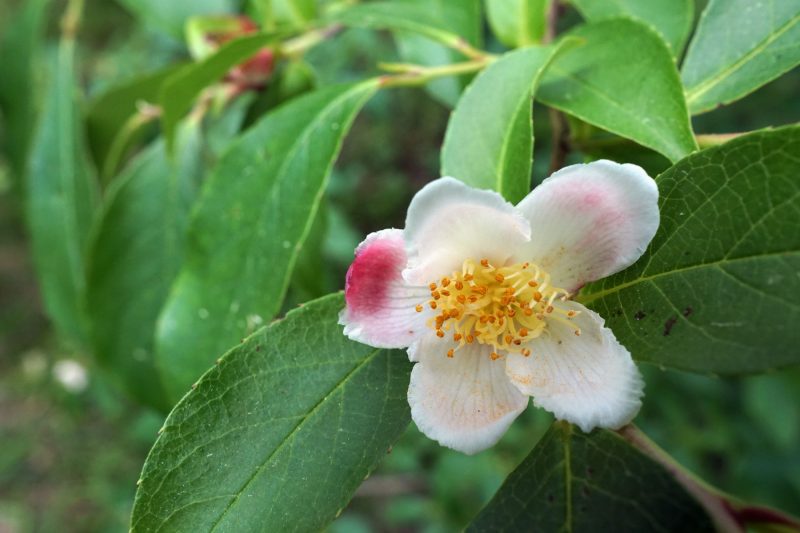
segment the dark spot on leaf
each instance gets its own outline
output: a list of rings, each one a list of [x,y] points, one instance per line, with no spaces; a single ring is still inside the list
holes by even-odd
[[[386,454],[387,452],[387,455],[392,453],[393,450],[393,446],[389,446],[389,449],[388,447]]]
[[[641,309],[634,314],[634,319],[638,321],[638,320],[642,320],[647,315]]]
[[[671,332],[673,327],[677,321],[677,316],[672,316],[674,317],[671,317],[665,322],[663,335],[668,336]]]
[[[554,495],[552,494],[548,494],[547,499],[548,503],[553,503],[554,501]]]
[[[587,487],[584,485],[582,488],[581,493],[583,497],[589,497],[590,493]]]
[[[586,470],[586,476],[587,478],[591,478],[594,472],[593,468],[589,467],[587,467]]]
[[[682,313],[684,317],[688,317],[693,313],[693,309],[691,306],[687,306],[683,311]]]
[[[255,350],[257,352],[261,350],[261,345],[259,344],[260,345],[256,345]]]

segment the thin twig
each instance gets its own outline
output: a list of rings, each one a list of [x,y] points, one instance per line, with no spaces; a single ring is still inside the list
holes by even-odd
[[[551,129],[552,148],[549,175],[563,167],[566,161],[568,155],[572,149],[569,137],[569,128],[565,117],[563,113],[551,107],[549,110],[549,114]],[[543,41],[544,44],[549,44],[553,42],[557,35],[557,29],[558,21],[561,11],[561,6],[558,0],[552,0],[547,18],[547,24]]]

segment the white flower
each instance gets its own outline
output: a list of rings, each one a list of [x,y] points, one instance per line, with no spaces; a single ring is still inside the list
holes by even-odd
[[[407,347],[413,367],[408,394],[412,416],[420,430],[443,445],[471,454],[495,444],[532,397],[535,404],[588,431],[596,427],[617,428],[629,422],[639,411],[644,384],[629,352],[621,346],[599,315],[570,299],[584,284],[622,270],[638,260],[659,225],[656,183],[638,166],[600,161],[571,166],[554,173],[515,207],[493,191],[472,189],[449,176],[426,185],[411,201],[404,230],[388,229],[371,234],[357,247],[355,259],[347,274],[346,307],[339,316],[347,337],[376,347],[389,348]]]

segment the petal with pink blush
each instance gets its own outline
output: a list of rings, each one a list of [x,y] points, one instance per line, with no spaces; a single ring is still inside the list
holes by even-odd
[[[653,237],[659,224],[658,190],[654,181],[639,166],[602,160],[586,164],[569,166],[553,174],[517,205],[531,223],[531,241],[515,253],[515,260],[532,261],[550,274],[552,284],[574,292],[586,283],[609,275],[628,267],[640,257]]]
[[[533,397],[534,404],[551,412],[559,419],[574,423],[587,433],[596,427],[616,429],[630,422],[639,411],[643,389],[643,381],[629,353],[616,339],[611,331],[603,326],[603,318],[575,302],[556,302],[556,306],[562,310],[578,312],[577,316],[566,322],[549,318],[546,333],[528,343],[532,355],[508,354],[506,368],[509,379],[523,393]],[[575,328],[580,328],[580,336],[575,336]]]
[[[340,314],[339,321],[344,327],[344,334],[354,340],[382,348],[400,348],[409,346],[424,332],[431,332],[425,325],[431,311],[426,306],[421,313],[414,308],[429,299],[429,291],[424,287],[411,287],[403,280],[401,273],[406,264],[406,255],[402,230],[386,229],[369,235],[356,249],[355,258],[347,273],[345,293],[346,307]]]
[[[485,258],[496,264],[504,264],[516,249],[529,241],[530,233],[529,223],[514,207],[495,192],[468,187],[456,179],[445,177],[430,183],[415,195],[409,207],[404,232],[410,264],[403,275],[409,282],[422,285],[439,279],[460,269],[465,259],[479,260]]]
[[[465,345],[450,358],[445,353],[456,346],[452,341],[441,340],[437,345],[436,341],[423,343],[427,350],[416,353],[421,362],[414,365],[411,376],[408,395],[413,420],[423,433],[443,445],[468,454],[474,454],[491,446],[499,440],[513,421],[527,406],[528,398],[517,390],[510,382],[505,373],[505,364],[502,359],[492,360],[489,355],[492,349],[484,345],[473,344]]]

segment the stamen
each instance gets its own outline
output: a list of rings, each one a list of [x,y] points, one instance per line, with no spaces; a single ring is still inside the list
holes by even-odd
[[[427,323],[439,338],[452,337],[452,341],[460,345],[477,343],[491,347],[490,357],[495,360],[503,357],[507,353],[518,353],[529,356],[528,342],[546,332],[548,321],[556,320],[570,325],[577,336],[581,332],[569,319],[576,316],[578,312],[560,307],[554,302],[568,300],[571,296],[566,290],[550,286],[550,276],[536,265],[528,262],[508,266],[492,265],[486,257],[477,262],[468,259],[450,276],[442,277],[438,283],[430,283],[431,298],[427,303],[431,309],[441,308],[440,313],[428,319]],[[422,304],[417,304],[414,309],[421,313],[424,309]],[[449,358],[457,351],[457,347],[447,352]]]

